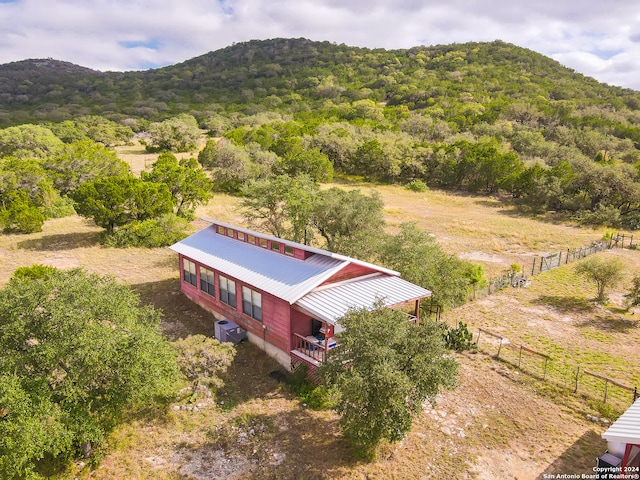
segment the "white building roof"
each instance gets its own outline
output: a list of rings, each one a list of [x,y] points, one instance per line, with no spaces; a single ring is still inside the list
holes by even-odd
[[[608,441],[630,444],[640,444],[640,399],[638,399],[628,408],[626,412],[621,415],[616,422],[615,422],[602,434],[602,438]]]
[[[431,295],[430,291],[395,276],[389,276],[381,274],[374,274],[339,283],[325,285],[312,290],[294,304],[304,310],[315,318],[329,323],[333,325],[351,309],[356,308],[364,308],[371,309],[377,301],[386,306],[393,306],[427,297]]]
[[[391,275],[398,276],[401,274],[396,271],[350,257],[314,247],[283,239],[255,231],[205,218],[201,218],[201,220],[206,221],[215,225],[230,228],[236,231],[241,232],[281,243],[287,245],[312,253],[316,253],[325,256],[355,264],[367,267]]]
[[[291,304],[349,264],[347,260],[319,254],[312,255],[305,260],[297,259],[215,233],[215,226],[210,226],[169,247],[171,249],[202,264],[287,301]],[[264,238],[266,236],[246,231]]]

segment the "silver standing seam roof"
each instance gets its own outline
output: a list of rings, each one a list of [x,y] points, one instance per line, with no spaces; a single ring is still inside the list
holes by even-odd
[[[416,300],[430,296],[431,292],[423,288],[406,281],[398,277],[385,275],[378,273],[343,282],[319,287],[299,299],[295,304],[311,314],[316,318],[334,325],[342,317],[351,309],[358,308],[372,308],[377,302],[381,302],[384,306],[392,306]]]
[[[284,300],[291,304],[296,304],[319,319],[333,324],[351,308],[372,308],[376,301],[382,301],[384,305],[391,306],[430,296],[431,292],[400,278],[398,272],[345,256],[211,220],[203,219],[214,224],[169,247],[174,251],[202,264]],[[304,260],[291,257],[217,233],[216,226],[221,226],[302,249],[313,254]],[[320,285],[349,264],[356,264],[373,269],[376,273],[324,286]]]
[[[602,438],[608,441],[640,445],[640,399],[638,399],[602,434]]]

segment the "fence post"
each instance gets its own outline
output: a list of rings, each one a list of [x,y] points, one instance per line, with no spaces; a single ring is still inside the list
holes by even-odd
[[[479,340],[481,335],[481,331],[479,328],[478,335],[476,342],[476,345],[478,348],[479,344]]]
[[[544,257],[541,257],[540,268],[540,270],[538,271],[542,272],[542,269]]]
[[[520,348],[519,354],[518,369],[520,369],[522,353],[522,345]]]
[[[558,266],[558,268],[561,264],[562,258],[562,251],[559,251]]]
[[[535,274],[535,270],[536,262],[537,258],[535,257],[534,256],[533,262],[531,275],[533,276]]]
[[[630,239],[629,248],[632,249],[633,243],[633,235],[631,235]]]
[[[575,377],[575,386],[574,393],[576,393],[578,392],[579,382],[580,366],[578,366],[577,369]]]
[[[543,381],[546,380],[546,374],[548,362],[548,357],[545,357],[545,363],[543,377]]]
[[[565,264],[568,264],[569,260],[570,249],[568,247],[565,261]]]
[[[633,402],[635,402],[640,396],[637,391],[637,387],[634,387],[633,398]]]
[[[603,403],[607,404],[606,403],[607,399],[608,383],[608,380],[605,380],[605,385],[604,398]]]

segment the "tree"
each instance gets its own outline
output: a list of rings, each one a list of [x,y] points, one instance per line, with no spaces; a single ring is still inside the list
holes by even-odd
[[[56,196],[52,182],[46,171],[41,165],[39,161],[31,159],[21,159],[14,157],[5,157],[0,159],[0,206],[6,206],[9,199],[14,197],[14,194],[18,191],[22,191],[35,206],[42,207],[49,205]]]
[[[359,309],[348,312],[339,322],[346,329],[337,335],[338,345],[331,350],[329,358],[320,368],[320,375],[338,392],[337,411],[341,416],[340,423],[344,434],[357,449],[360,454],[371,456],[375,448],[383,441],[395,442],[401,440],[411,428],[413,417],[421,411],[424,401],[429,400],[433,405],[440,387],[452,387],[456,384],[457,362],[448,354],[444,342],[446,325],[428,320],[416,325],[408,321],[404,313],[386,308],[378,304],[373,310]]]
[[[276,174],[286,174],[293,177],[302,174],[309,175],[315,182],[329,182],[333,177],[333,166],[328,156],[316,149],[305,150],[301,148],[287,153],[282,157],[278,161],[274,166],[274,170]]]
[[[284,175],[256,181],[249,184],[243,191],[244,197],[241,203],[244,215],[249,225],[277,237],[307,244],[312,239],[311,226],[311,217],[315,198],[319,189],[317,184],[304,174],[293,178]]]
[[[58,155],[41,162],[52,178],[55,188],[64,194],[68,194],[77,189],[80,184],[100,177],[117,176],[126,176],[130,170],[126,162],[119,159],[115,153],[102,145],[91,140],[83,140],[63,146]]]
[[[37,208],[24,190],[16,190],[11,194],[6,196],[3,200],[5,207],[0,209],[0,226],[4,232],[11,233],[31,233],[41,231],[45,219],[41,211]]]
[[[133,137],[134,133],[130,127],[122,125],[103,117],[94,115],[86,115],[75,120],[75,124],[79,130],[83,132],[88,138],[107,147],[117,145],[125,144]]]
[[[0,157],[7,156],[12,156],[23,159],[26,158],[45,158],[53,153],[63,145],[63,142],[58,138],[47,128],[37,125],[30,125],[26,124],[4,129],[0,129]]]
[[[632,281],[632,284],[628,291],[624,296],[627,309],[635,306],[640,305],[640,275],[635,275]]]
[[[443,251],[436,241],[414,223],[402,223],[400,227],[400,232],[396,235],[388,235],[382,243],[378,254],[381,263],[387,267],[399,271],[404,279],[430,290],[432,294],[433,301],[448,309],[466,302],[470,287],[476,282],[481,281],[482,271],[477,269],[469,262],[460,259]]]
[[[222,343],[216,339],[199,334],[189,336],[175,342],[174,346],[178,353],[178,363],[182,372],[188,379],[193,381],[193,393],[195,394],[200,383],[204,383],[212,387],[219,388],[223,383],[219,375],[225,372],[232,362],[236,352],[233,344],[229,342]]]
[[[90,182],[83,183],[72,195],[78,214],[93,219],[97,225],[106,229],[109,234],[113,233],[115,227],[124,225],[135,220],[141,221],[171,212],[173,208],[173,202],[171,194],[166,185],[150,182],[146,182],[134,177],[107,177],[96,179]]]
[[[312,212],[312,223],[326,242],[327,250],[366,259],[372,256],[385,224],[383,213],[384,204],[380,195],[376,191],[370,195],[363,194],[358,190],[346,191],[336,187],[320,191],[316,197]]]
[[[186,114],[182,114],[161,122],[150,124],[148,131],[150,138],[150,149],[156,151],[165,151],[182,152],[192,150],[196,148],[200,137],[200,132],[197,122],[193,116]]]
[[[32,276],[23,271],[20,276],[13,277],[0,294],[0,404],[0,477],[5,478],[34,478],[35,462],[45,457],[63,461],[80,450],[89,451],[91,445],[101,443],[109,431],[123,419],[125,414],[146,406],[155,399],[174,394],[179,373],[174,352],[159,330],[160,312],[149,306],[140,307],[138,296],[127,286],[119,284],[113,279],[88,273],[80,269],[44,272],[40,269]]]
[[[252,178],[251,171],[251,156],[243,147],[239,147],[229,142],[218,144],[211,139],[200,153],[198,157],[199,162],[206,168],[211,171],[211,175],[215,188],[219,190],[231,193],[237,193],[247,181]]]
[[[160,183],[167,186],[173,198],[175,214],[185,218],[192,218],[196,207],[207,202],[211,195],[212,183],[200,166],[195,158],[184,159],[179,162],[173,154],[166,152],[161,154],[153,165],[150,172],[142,172],[141,178],[146,181]]]
[[[607,259],[603,259],[599,257],[592,257],[578,264],[575,271],[579,274],[596,283],[597,293],[595,301],[603,303],[607,301],[608,297],[605,293],[606,288],[615,286],[620,280],[620,273],[624,270],[624,266],[620,260],[616,258]]]

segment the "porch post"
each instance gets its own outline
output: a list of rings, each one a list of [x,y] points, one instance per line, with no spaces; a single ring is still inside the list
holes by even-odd
[[[325,362],[327,358],[328,347],[329,339],[329,327],[327,323],[323,322],[323,326],[325,330],[324,337],[324,349],[323,362]]]
[[[631,450],[633,446],[632,444],[627,444],[626,447],[624,455],[621,463],[622,473],[626,473],[628,463]]]
[[[418,324],[420,321],[420,316],[419,318],[420,312],[420,301],[418,298],[415,303],[415,313],[416,323]]]

